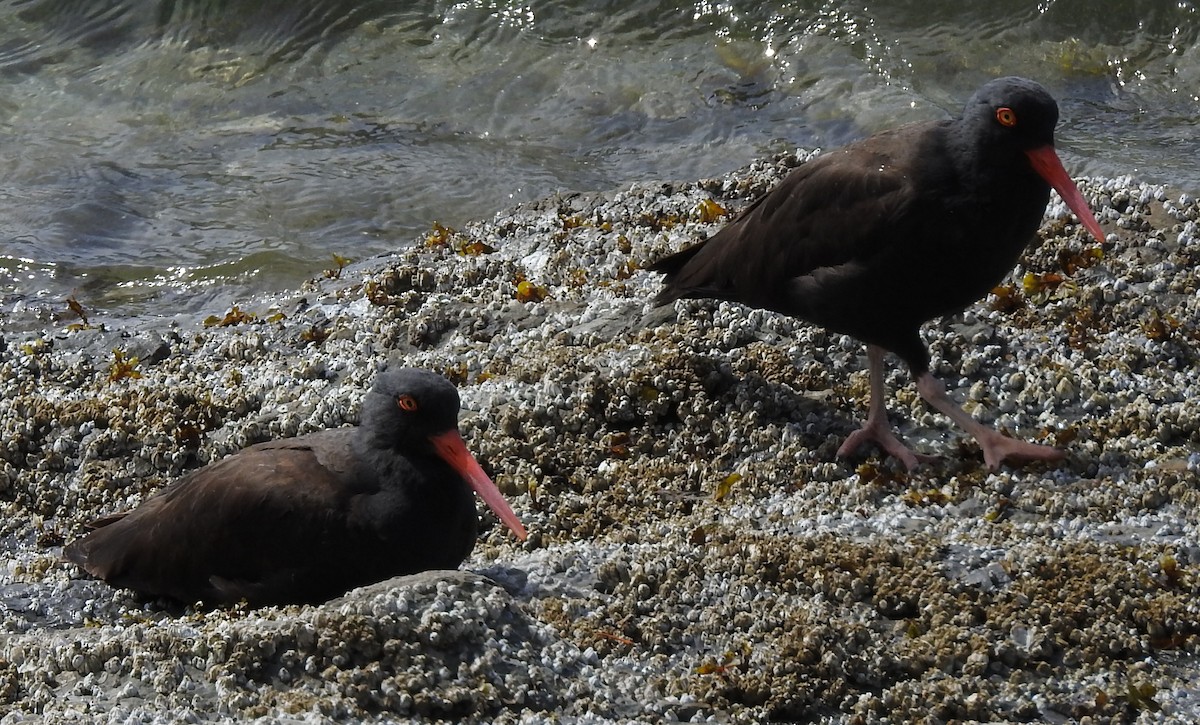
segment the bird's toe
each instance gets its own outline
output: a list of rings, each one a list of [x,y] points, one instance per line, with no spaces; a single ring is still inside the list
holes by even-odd
[[[918,453],[912,450],[896,436],[890,428],[868,424],[850,434],[837,451],[838,457],[849,458],[864,445],[871,443],[875,444],[888,455],[900,461],[907,471],[911,471],[921,464],[935,462],[939,459],[935,456]]]
[[[1034,462],[1055,462],[1066,458],[1066,453],[1063,449],[1031,443],[1008,437],[998,432],[979,441],[983,450],[986,465],[990,471],[998,470],[1003,464],[1021,465]]]

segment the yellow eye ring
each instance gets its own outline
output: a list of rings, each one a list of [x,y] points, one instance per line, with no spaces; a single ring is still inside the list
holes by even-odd
[[[397,404],[400,409],[409,412],[415,412],[419,407],[417,400],[413,396],[405,394],[398,397],[397,400]]]
[[[1017,125],[1017,117],[1015,111],[1008,107],[1002,107],[996,110],[995,116],[998,122],[1003,126],[1012,128]]]

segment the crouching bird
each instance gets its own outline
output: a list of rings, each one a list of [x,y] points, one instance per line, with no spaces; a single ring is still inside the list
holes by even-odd
[[[867,420],[837,451],[842,457],[872,441],[910,469],[931,457],[914,453],[897,437],[887,421],[883,369],[885,350],[894,353],[909,366],[921,397],[979,441],[987,466],[1062,459],[1063,450],[1013,439],[975,420],[951,399],[929,369],[929,356],[918,330],[929,319],[959,311],[991,290],[1012,268],[1041,223],[1052,186],[1097,240],[1104,241],[1103,232],[1053,149],[1058,105],[1042,86],[1030,80],[1010,76],[988,82],[971,97],[958,118],[915,124],[878,134],[805,162],[708,240],[648,265],[666,277],[657,305],[683,298],[717,298],[794,316],[866,342],[870,369],[871,399]]]
[[[478,523],[472,489],[521,540],[527,535],[520,521],[465,446],[456,425],[461,401],[454,386],[443,377],[426,370],[408,368],[381,372],[362,403],[361,424],[253,446],[187,474],[134,509],[93,521],[94,530],[65,547],[64,556],[101,580],[151,596],[208,604],[246,601],[253,605],[321,602],[355,587],[422,570],[458,568],[474,547]]]

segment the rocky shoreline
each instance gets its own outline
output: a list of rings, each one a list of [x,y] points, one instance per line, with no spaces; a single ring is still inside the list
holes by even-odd
[[[757,163],[721,179],[547,198],[454,231],[437,226],[405,252],[346,266],[292,294],[245,301],[208,319],[67,319],[66,310],[13,309],[0,312],[2,540],[0,596],[0,722],[396,721],[557,722],[975,721],[1190,722],[1200,715],[1200,379],[1200,205],[1189,195],[1124,179],[1078,180],[1110,238],[1102,248],[1089,241],[1056,198],[1035,244],[999,290],[963,313],[925,326],[937,373],[974,414],[1022,436],[1067,447],[1066,463],[988,472],[977,449],[919,401],[906,372],[892,361],[889,406],[903,436],[941,461],[910,473],[873,455],[847,463],[833,453],[865,413],[865,354],[858,342],[778,315],[707,300],[650,308],[659,280],[641,266],[703,237],[808,155],[800,153]],[[61,546],[95,516],[134,505],[183,471],[258,441],[356,422],[358,403],[379,368],[400,363],[441,370],[461,386],[464,436],[531,532],[522,545],[485,513],[480,542],[461,573],[432,573],[380,583],[318,607],[176,611],[92,581],[59,559]]]

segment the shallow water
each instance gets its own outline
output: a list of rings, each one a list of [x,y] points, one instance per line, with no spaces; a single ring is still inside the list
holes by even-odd
[[[1200,190],[1200,53],[1195,5],[1188,2],[894,2],[863,5],[844,2],[419,2],[195,2],[12,0],[0,3],[0,202],[0,322],[64,314],[71,294],[95,317],[219,311],[257,291],[289,288],[333,265],[331,254],[360,259],[411,244],[436,221],[453,226],[556,191],[609,189],[646,179],[687,179],[720,174],[759,156],[799,145],[831,147],[884,128],[954,112],[981,81],[1012,73],[1040,79],[1060,101],[1059,149],[1074,174],[1133,175],[1193,192]]]

